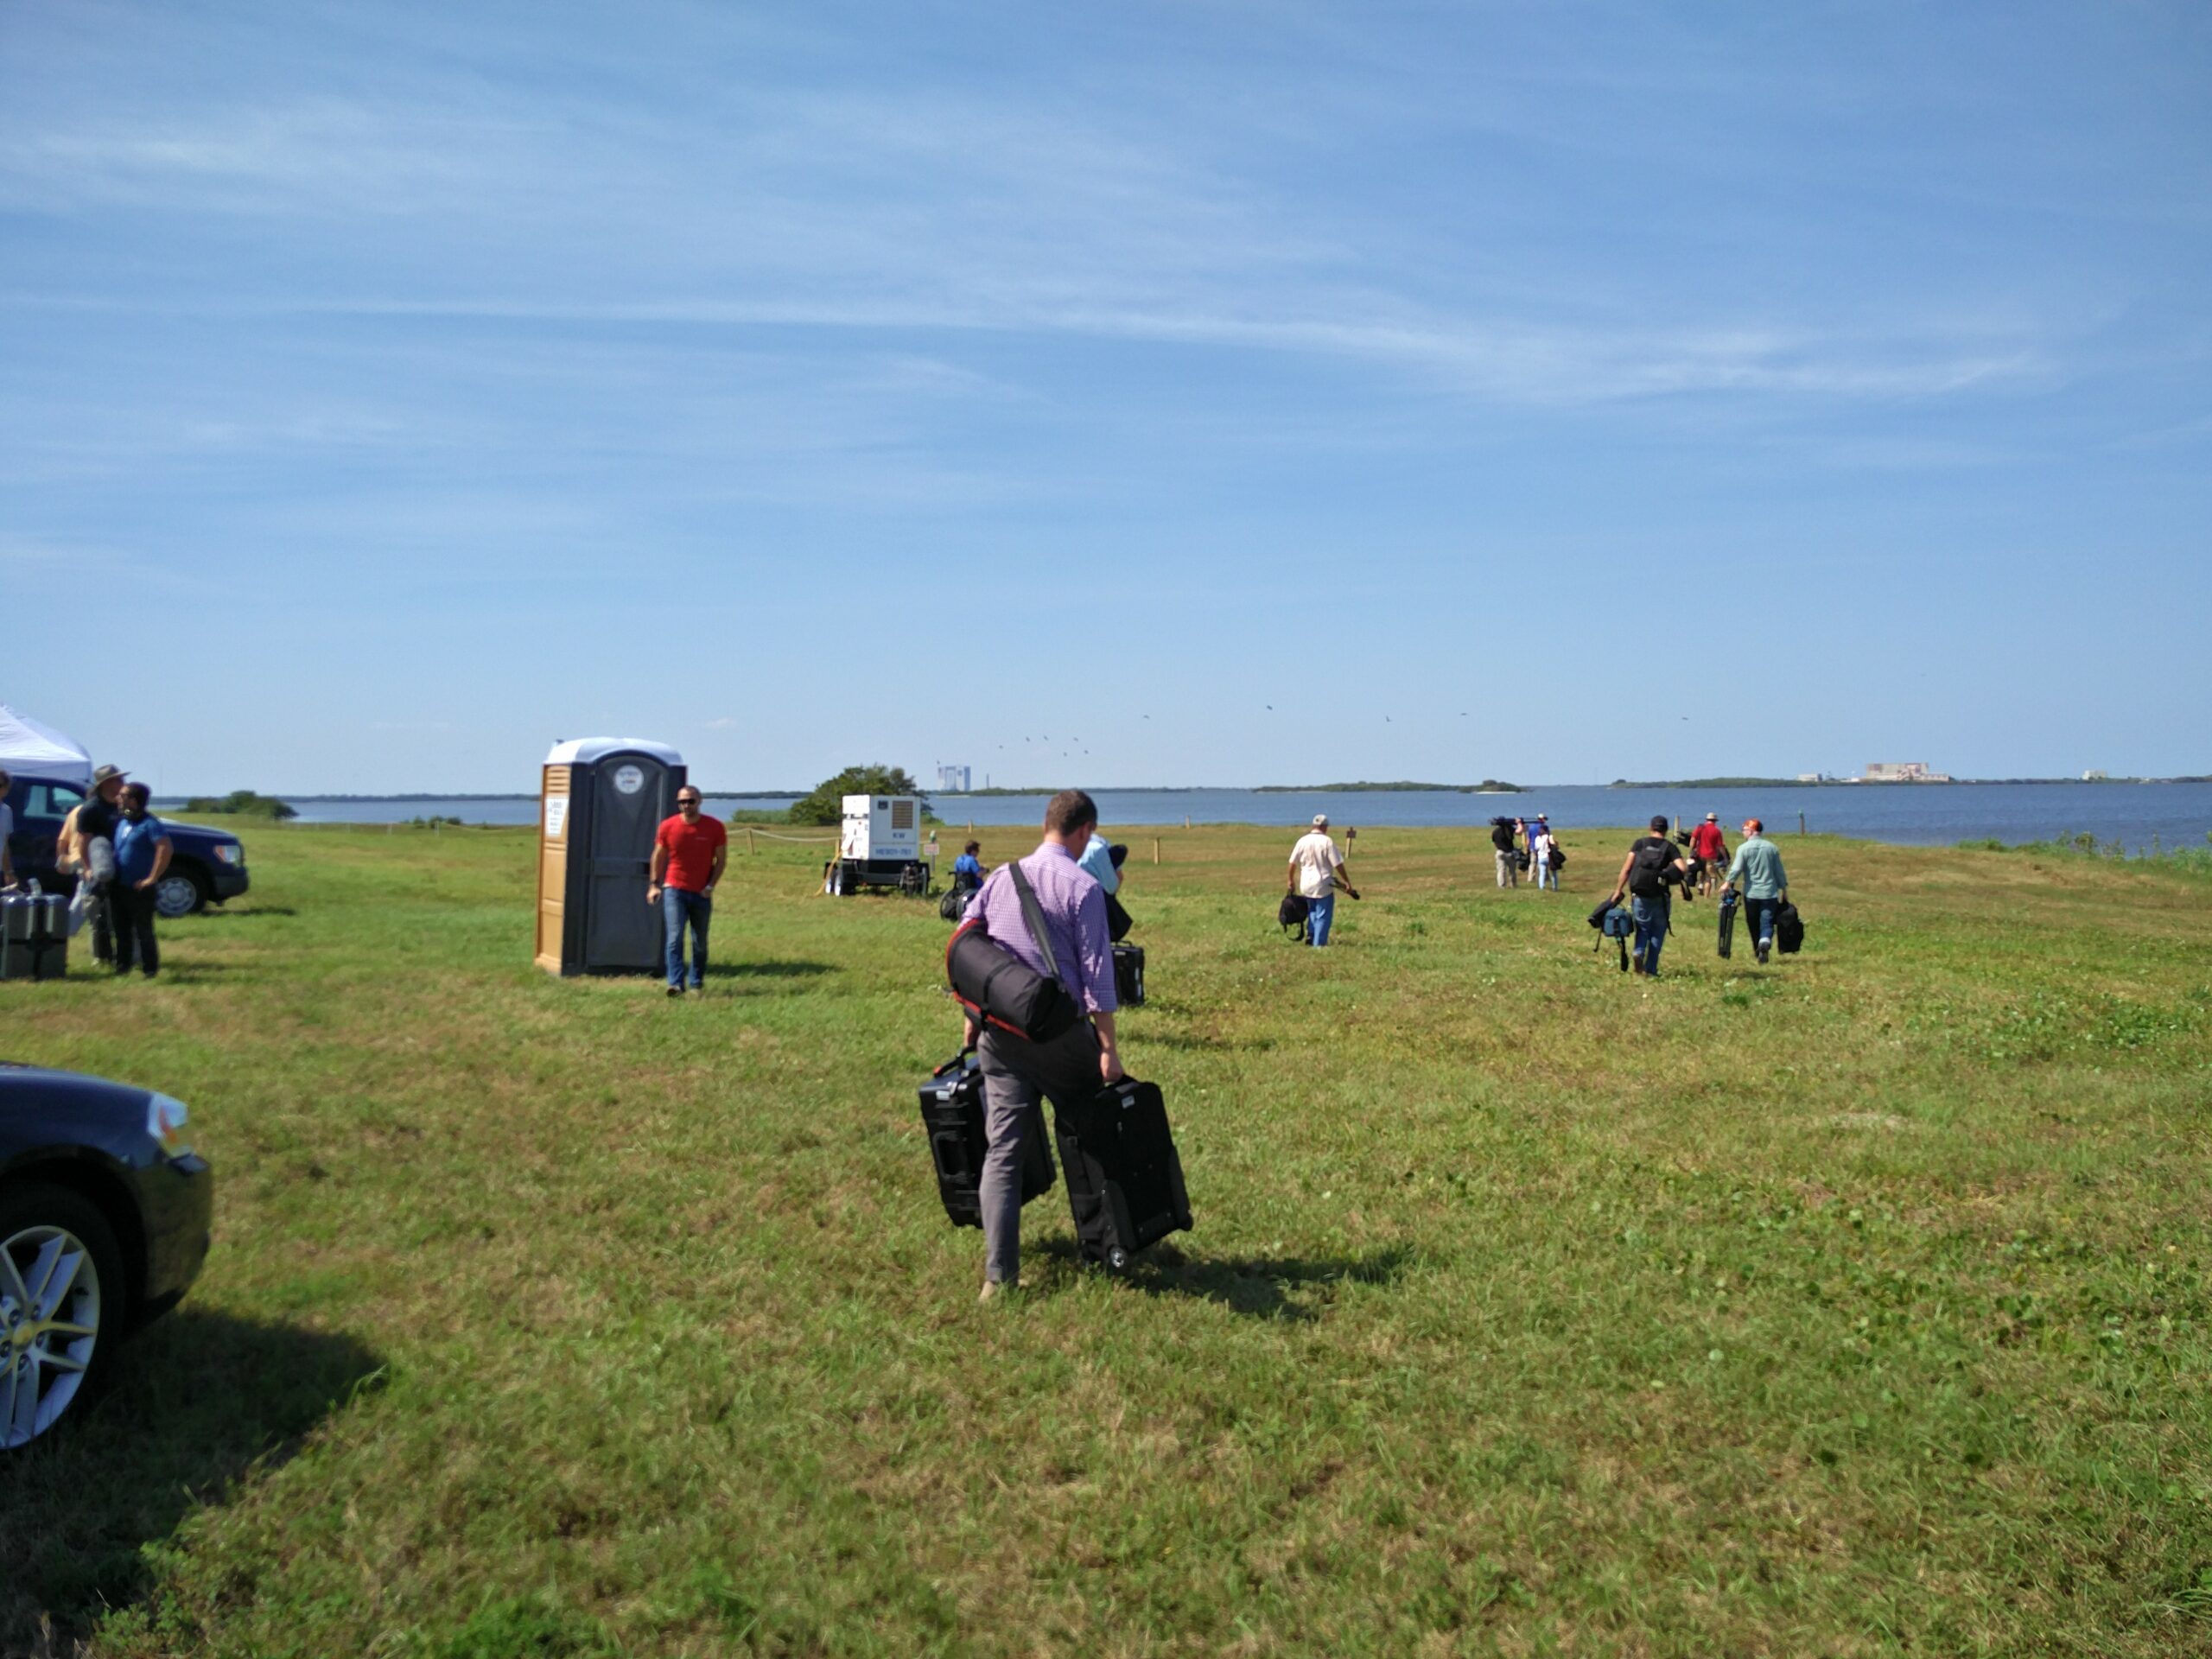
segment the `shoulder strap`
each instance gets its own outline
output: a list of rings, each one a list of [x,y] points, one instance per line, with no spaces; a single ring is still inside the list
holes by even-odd
[[[1042,958],[1047,973],[1057,979],[1059,972],[1055,954],[1040,907],[1018,860],[1009,861],[1007,868],[1020,900],[1026,925]]]

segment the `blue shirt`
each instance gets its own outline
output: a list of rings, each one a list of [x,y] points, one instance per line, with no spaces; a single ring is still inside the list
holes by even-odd
[[[149,813],[133,822],[126,817],[118,818],[114,837],[118,879],[133,885],[154,874],[158,846],[167,840],[166,830],[159,819]]]
[[[963,853],[956,860],[953,868],[956,874],[965,874],[976,877],[979,883],[983,873],[983,868],[979,860],[973,855]]]
[[[1750,899],[1771,899],[1778,897],[1789,884],[1777,847],[1760,835],[1747,837],[1738,847],[1726,879]]]
[[[1121,877],[1112,861],[1109,843],[1095,832],[1077,861],[1078,867],[1091,875],[1107,895],[1117,893]]]
[[[1061,982],[1086,1012],[1111,1013],[1117,1008],[1116,986],[1104,896],[1097,883],[1059,846],[1048,842],[1020,862],[1036,897],[1054,953]],[[993,872],[964,911],[967,919],[981,918],[992,940],[1042,974],[1046,965],[1030,935],[1019,896],[1005,866]]]

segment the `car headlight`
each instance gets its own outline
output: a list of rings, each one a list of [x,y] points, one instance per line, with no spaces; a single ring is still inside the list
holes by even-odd
[[[188,1156],[194,1150],[186,1132],[189,1112],[182,1102],[156,1091],[150,1095],[147,1128],[148,1135],[160,1144],[166,1157],[175,1159]]]
[[[214,849],[215,855],[219,861],[234,866],[243,865],[243,849],[241,844],[235,842],[218,844]]]

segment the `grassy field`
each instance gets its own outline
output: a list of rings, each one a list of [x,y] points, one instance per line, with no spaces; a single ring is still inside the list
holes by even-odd
[[[1023,1296],[979,1308],[980,1236],[944,1223],[912,1090],[957,1042],[933,904],[819,898],[804,848],[734,855],[707,994],[671,1004],[650,981],[559,982],[531,967],[529,832],[284,830],[256,832],[251,898],[167,929],[162,981],[0,986],[0,1052],[156,1085],[188,1100],[221,1181],[215,1255],[188,1304],[131,1350],[112,1395],[78,1433],[0,1468],[0,1648],[156,1655],[2172,1654],[2212,1650],[2211,882],[2096,860],[1784,838],[1809,945],[1769,969],[1714,959],[1709,904],[1684,912],[1660,982],[1622,976],[1582,921],[1629,836],[1572,833],[1566,893],[1495,891],[1482,837],[1440,830],[1363,833],[1335,950],[1298,950],[1272,927],[1288,832],[1207,829],[1137,832],[1128,900],[1149,950],[1153,1003],[1125,1020],[1128,1063],[1166,1086],[1198,1221],[1173,1260],[1115,1283],[1079,1270],[1058,1192],[1030,1210]]]

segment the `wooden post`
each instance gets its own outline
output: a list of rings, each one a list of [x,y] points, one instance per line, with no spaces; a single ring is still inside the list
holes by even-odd
[[[1800,816],[1800,832],[1801,836],[1806,833],[1806,826],[1805,815],[1801,810]]]
[[[757,848],[753,829],[748,825],[747,830],[748,850],[748,855],[757,855]]]
[[[1155,836],[1153,840],[1153,862],[1156,867],[1160,861],[1160,842],[1159,837]]]

